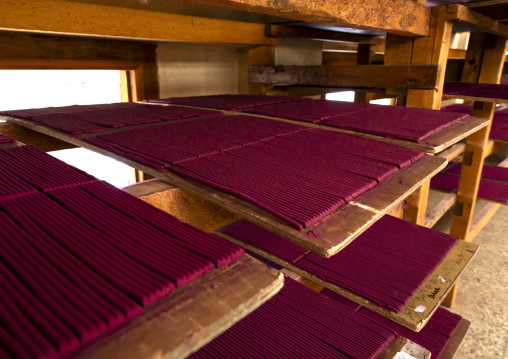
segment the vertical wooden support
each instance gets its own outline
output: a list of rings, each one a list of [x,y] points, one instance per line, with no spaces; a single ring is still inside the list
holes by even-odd
[[[275,46],[260,46],[249,50],[248,57],[248,66],[273,66],[275,63]],[[268,91],[273,89],[273,85],[257,84],[249,84],[249,95],[265,95]]]
[[[410,38],[389,34],[387,36],[385,55],[385,64],[389,65],[400,64],[431,65],[438,65],[439,73],[434,90],[422,90],[412,89],[408,90],[405,105],[409,107],[416,107],[434,109],[440,109],[446,64],[453,24],[446,20],[446,7],[433,7],[429,35],[425,37]],[[424,226],[425,222],[425,215],[430,184],[428,181],[406,199],[406,208],[404,218],[409,222]]]
[[[357,51],[357,58],[356,65],[367,65],[371,63],[371,45],[367,44],[359,44]],[[362,91],[356,91],[354,99],[355,102],[361,102],[368,103],[373,98],[368,92]]]
[[[472,115],[476,117],[489,118],[490,122],[489,126],[469,136],[466,145],[455,207],[449,234],[469,242],[472,238],[470,233],[482,170],[493,116],[496,104],[476,101],[473,107]],[[481,66],[471,66],[464,70],[473,74],[463,73],[462,79],[476,79],[482,83],[499,83],[506,55],[506,39],[491,35],[483,36],[472,34],[473,42],[478,43],[481,39],[485,46],[482,54],[478,55],[478,49],[469,48],[466,58],[475,59],[481,58]],[[452,306],[458,289],[456,284],[445,299],[442,305]]]

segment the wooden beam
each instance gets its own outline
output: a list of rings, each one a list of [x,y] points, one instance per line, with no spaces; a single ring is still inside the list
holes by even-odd
[[[29,70],[33,69],[46,70],[122,70],[134,70],[143,65],[139,62],[126,60],[74,60],[62,59],[33,59],[29,58],[15,59],[0,59],[0,69],[5,70]]]
[[[309,28],[284,26],[280,25],[266,25],[265,32],[266,36],[278,38],[279,37],[304,38],[332,42],[352,42],[362,44],[378,44],[383,42],[381,37],[341,32],[320,30]]]
[[[446,213],[448,210],[452,208],[455,203],[457,197],[455,193],[450,193],[442,200],[438,204],[425,219],[424,226],[428,228],[432,228]]]
[[[0,58],[9,59],[37,59],[60,60],[105,60],[112,61],[116,60],[138,62],[155,62],[157,45],[151,43],[116,40],[63,36],[53,36],[38,34],[6,33],[0,33]]]
[[[422,65],[418,66],[403,65],[397,66],[364,65],[362,66],[253,66],[249,67],[249,81],[253,83],[297,85],[351,87],[383,87],[406,88],[417,88],[434,89],[439,69],[435,66]]]
[[[447,5],[447,17],[448,21],[465,23],[481,31],[502,37],[508,37],[508,25],[499,22],[472,10],[463,5],[457,4]]]
[[[294,0],[277,1],[267,0],[186,0],[186,2],[259,13],[288,18],[318,24],[373,30],[377,30],[404,35],[427,35],[430,16],[430,10],[424,6],[409,0],[365,0],[360,4],[348,0],[322,1]]]
[[[191,16],[149,11],[60,0],[41,0],[33,2],[29,1],[3,0],[0,15],[0,31],[11,31],[108,38],[160,41],[243,44],[254,45],[273,45],[277,40],[265,37],[263,24],[248,23],[235,21],[220,20]]]
[[[150,180],[124,188],[124,191],[164,211],[193,226],[208,232],[216,229],[240,218],[239,217],[221,207],[193,194],[189,192],[178,188],[159,180]]]
[[[76,146],[55,138],[29,129],[18,125],[5,122],[0,122],[0,133],[15,140],[27,145],[34,145],[44,152],[75,148]]]

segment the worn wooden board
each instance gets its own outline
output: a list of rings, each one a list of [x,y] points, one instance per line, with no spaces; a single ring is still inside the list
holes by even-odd
[[[424,6],[409,0],[363,0],[360,7],[356,2],[344,0],[336,0],[332,2],[324,1],[292,0],[279,1],[267,0],[186,0],[187,2],[215,6],[231,9],[247,11],[288,18],[318,24],[345,27],[351,27],[357,29],[376,30],[397,33],[404,35],[427,35],[430,15],[429,9]]]
[[[438,67],[431,65],[383,65],[341,66],[249,66],[249,83],[296,85],[313,86],[362,87],[373,87],[414,88],[435,89],[436,80],[438,75]]]
[[[78,136],[73,136],[33,122],[10,117],[3,117],[9,121],[49,135],[77,145],[114,158],[128,165],[194,194],[220,206],[240,217],[246,218],[271,231],[305,247],[321,255],[328,257],[336,253],[360,234],[372,224],[415,190],[446,166],[447,160],[436,157],[427,156],[403,169],[344,207],[335,211],[309,228],[299,231],[273,215],[248,202],[233,195],[222,192],[197,182],[185,178],[167,170],[160,172],[154,169],[118,155],[85,141]]]
[[[0,133],[11,138],[28,145],[34,145],[41,150],[47,152],[73,148],[76,147],[64,141],[54,138],[15,124],[4,122],[0,122]]]
[[[145,309],[145,313],[134,319],[114,333],[101,338],[77,353],[77,357],[82,358],[106,359],[113,358],[135,359],[148,358],[184,358],[204,345],[247,315],[278,292],[283,286],[283,275],[249,256],[245,255],[229,265],[213,271],[172,292],[169,296],[154,303]]]
[[[451,251],[446,258],[422,287],[413,297],[412,299],[400,313],[381,308],[376,304],[341,287],[324,281],[319,277],[297,267],[290,262],[272,254],[228,235],[221,231],[229,225],[213,232],[215,234],[231,242],[235,243],[280,265],[344,296],[376,312],[397,323],[417,332],[422,329],[435,311],[439,306],[441,302],[457,280],[459,276],[470,262],[478,250],[478,245],[461,240]]]

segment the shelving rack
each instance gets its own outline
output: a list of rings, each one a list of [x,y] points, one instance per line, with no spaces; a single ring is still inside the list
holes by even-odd
[[[502,25],[472,14],[461,5],[427,8],[419,1],[399,0],[349,2],[345,0],[316,3],[300,0],[285,1],[283,6],[268,0],[232,0],[222,1],[190,0],[180,6],[169,0],[145,4],[112,0],[85,0],[79,1],[45,0],[32,2],[3,1],[0,19],[0,69],[115,69],[123,71],[124,99],[134,101],[159,97],[159,79],[157,75],[157,44],[169,43],[232,46],[242,48],[239,92],[257,94],[278,90],[265,81],[261,84],[247,84],[246,65],[275,67],[275,48],[279,41],[276,36],[358,43],[357,52],[364,57],[355,66],[335,66],[336,79],[323,85],[357,88],[367,86],[366,92],[372,92],[372,87],[387,87],[383,96],[395,97],[407,106],[439,109],[453,21],[469,22],[496,36],[494,48],[488,49],[480,70],[472,69],[481,82],[498,82],[504,60],[506,30]],[[447,147],[468,136],[465,153],[472,158],[471,166],[464,166],[458,193],[458,208],[452,224],[452,234],[466,240],[477,229],[470,229],[484,155],[496,146],[487,143],[489,126],[456,137]],[[172,208],[210,230],[221,226],[238,216],[195,196],[199,191],[183,185],[181,190],[172,188],[148,194],[177,204]],[[429,188],[427,182],[406,199],[404,219],[424,226],[426,204]],[[0,123],[0,130],[23,142],[45,145],[48,150],[70,146],[51,137],[43,137],[16,125]],[[368,65],[372,60],[365,56],[378,41],[374,37],[386,31],[385,66]],[[491,119],[494,106],[488,103],[475,104],[474,117]],[[373,80],[373,71],[386,70],[384,81]],[[338,32],[336,27],[362,29],[366,32]],[[194,214],[195,209],[208,214],[204,222]],[[390,207],[410,193],[406,192],[390,201]],[[189,211],[188,202],[178,195],[193,199],[195,206]],[[339,80],[346,70],[355,80]],[[324,93],[329,90],[304,90],[309,94]],[[461,152],[460,146],[454,146],[453,155]],[[426,81],[418,81],[423,73]],[[451,149],[445,157],[451,158]]]

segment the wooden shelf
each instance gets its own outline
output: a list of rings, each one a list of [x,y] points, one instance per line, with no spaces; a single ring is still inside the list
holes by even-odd
[[[119,358],[132,359],[161,357],[168,358],[184,358],[207,343],[268,300],[282,288],[284,279],[282,274],[247,255],[243,256],[226,267],[214,270],[184,286],[175,290],[169,296],[154,303],[146,308],[144,314],[134,319],[114,333],[101,338],[77,353],[77,357],[100,359]]]
[[[309,228],[299,231],[278,218],[254,205],[237,197],[185,178],[167,170],[160,172],[152,168],[120,156],[83,140],[81,136],[73,136],[33,122],[10,117],[3,117],[8,121],[57,138],[62,140],[114,158],[133,167],[212,202],[275,233],[307,248],[321,255],[328,257],[338,252],[371,225],[446,166],[447,160],[437,157],[427,156],[403,169],[345,206],[336,211]],[[139,127],[150,125],[139,125]]]
[[[400,313],[381,308],[376,304],[343,288],[325,281],[315,275],[297,267],[292,263],[270,253],[232,237],[219,230],[211,232],[231,242],[239,245],[252,252],[260,255],[316,283],[332,290],[351,300],[380,314],[397,323],[415,331],[421,330],[441,303],[460,275],[470,262],[478,250],[478,246],[472,243],[466,242],[461,240],[450,252],[446,258]],[[437,291],[438,295],[431,295]]]
[[[474,30],[478,30],[502,37],[508,37],[508,25],[492,19],[484,15],[478,13],[461,4],[453,4],[447,6],[447,20],[451,22],[459,22],[468,25]]]
[[[375,359],[398,359],[403,358],[426,359],[431,359],[431,352],[419,345],[410,340],[404,337],[400,337],[393,341],[386,347],[383,350]],[[404,353],[401,357],[400,353]]]

